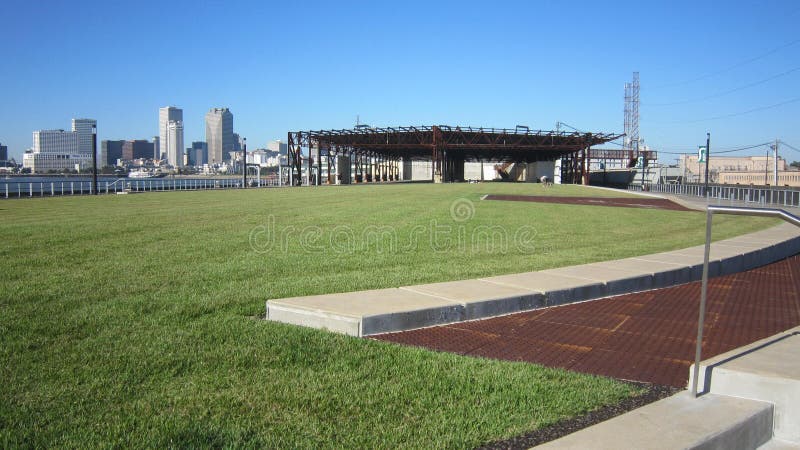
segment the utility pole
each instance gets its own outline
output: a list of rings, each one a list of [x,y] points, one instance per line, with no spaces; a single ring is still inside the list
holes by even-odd
[[[778,184],[778,152],[779,140],[777,139],[775,140],[774,149],[774,184],[777,188]]]
[[[707,197],[708,195],[709,173],[710,146],[710,132],[707,132],[707,136],[705,164],[705,175],[704,196]]]
[[[769,160],[768,162],[769,156],[769,151],[768,149],[766,153],[765,166],[765,186],[768,186],[769,184],[768,180],[769,166]]]

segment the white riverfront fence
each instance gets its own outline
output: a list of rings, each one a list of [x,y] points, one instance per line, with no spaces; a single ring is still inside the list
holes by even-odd
[[[715,200],[719,203],[726,201],[732,203],[736,202],[757,205],[771,205],[787,207],[800,207],[800,190],[791,188],[726,185],[708,185],[708,199]],[[704,197],[704,186],[700,184],[651,184],[646,186],[646,191],[660,193],[688,196]],[[629,185],[627,190],[636,191],[642,191],[642,185]]]
[[[243,179],[194,179],[168,178],[134,179],[125,178],[112,181],[98,180],[98,194],[132,193],[141,192],[210,190],[215,189],[234,189],[243,187]],[[25,181],[21,182],[7,181],[0,182],[0,198],[17,198],[92,194],[92,181],[75,181],[65,180],[63,181]],[[265,178],[260,180],[247,178],[247,188],[270,187],[278,187],[282,186],[278,178]]]

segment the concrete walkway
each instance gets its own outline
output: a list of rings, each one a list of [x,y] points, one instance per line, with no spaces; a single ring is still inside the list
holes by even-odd
[[[375,290],[267,300],[267,319],[282,322],[330,330],[356,336],[363,336],[491,317],[539,308],[677,285],[701,279],[704,249],[702,245],[679,250],[618,260],[539,271],[467,280]],[[800,252],[800,229],[786,223],[772,228],[713,243],[710,257],[710,275],[715,276],[730,274],[769,264]]]

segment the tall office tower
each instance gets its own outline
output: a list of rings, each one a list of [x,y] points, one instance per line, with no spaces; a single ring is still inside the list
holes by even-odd
[[[7,146],[6,146],[0,144],[0,161],[4,161],[8,160],[8,151]]]
[[[79,138],[79,148],[78,152],[81,153],[91,154],[93,151],[93,140],[92,131],[97,129],[97,121],[93,119],[85,119],[87,118],[77,119],[72,118],[72,132],[77,133]]]
[[[167,156],[168,164],[174,167],[182,167],[184,163],[183,153],[184,155],[183,123],[182,121],[170,120],[167,125],[167,134],[166,138]]]
[[[160,144],[159,154],[157,159],[165,159],[169,160],[170,149],[168,139],[167,140],[168,125],[170,121],[183,121],[183,113],[182,109],[172,106],[159,108],[159,146]],[[182,148],[180,148],[174,152],[178,154],[182,152]],[[181,135],[181,140],[184,138]]]
[[[229,159],[229,152],[234,151],[233,114],[226,108],[213,108],[205,115],[206,129],[206,140],[208,147],[208,164],[217,164]]]
[[[154,160],[158,160],[161,159],[160,142],[160,137],[158,136],[154,136],[153,139],[153,147],[154,151],[152,156]]]

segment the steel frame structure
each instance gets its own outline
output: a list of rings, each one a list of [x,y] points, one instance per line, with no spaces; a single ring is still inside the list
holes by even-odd
[[[352,129],[343,129],[288,132],[287,143],[288,184],[301,185],[302,166],[305,159],[310,184],[322,184],[322,156],[326,157],[329,167],[331,158],[339,155],[348,156],[355,169],[354,182],[393,181],[398,179],[400,163],[405,159],[432,161],[431,180],[445,182],[463,179],[463,163],[467,161],[504,162],[529,162],[562,160],[562,183],[588,183],[588,160],[591,147],[617,139],[623,135],[616,134],[530,130],[524,126],[511,129],[483,128],[440,125],[396,127],[371,127],[360,125]]]

